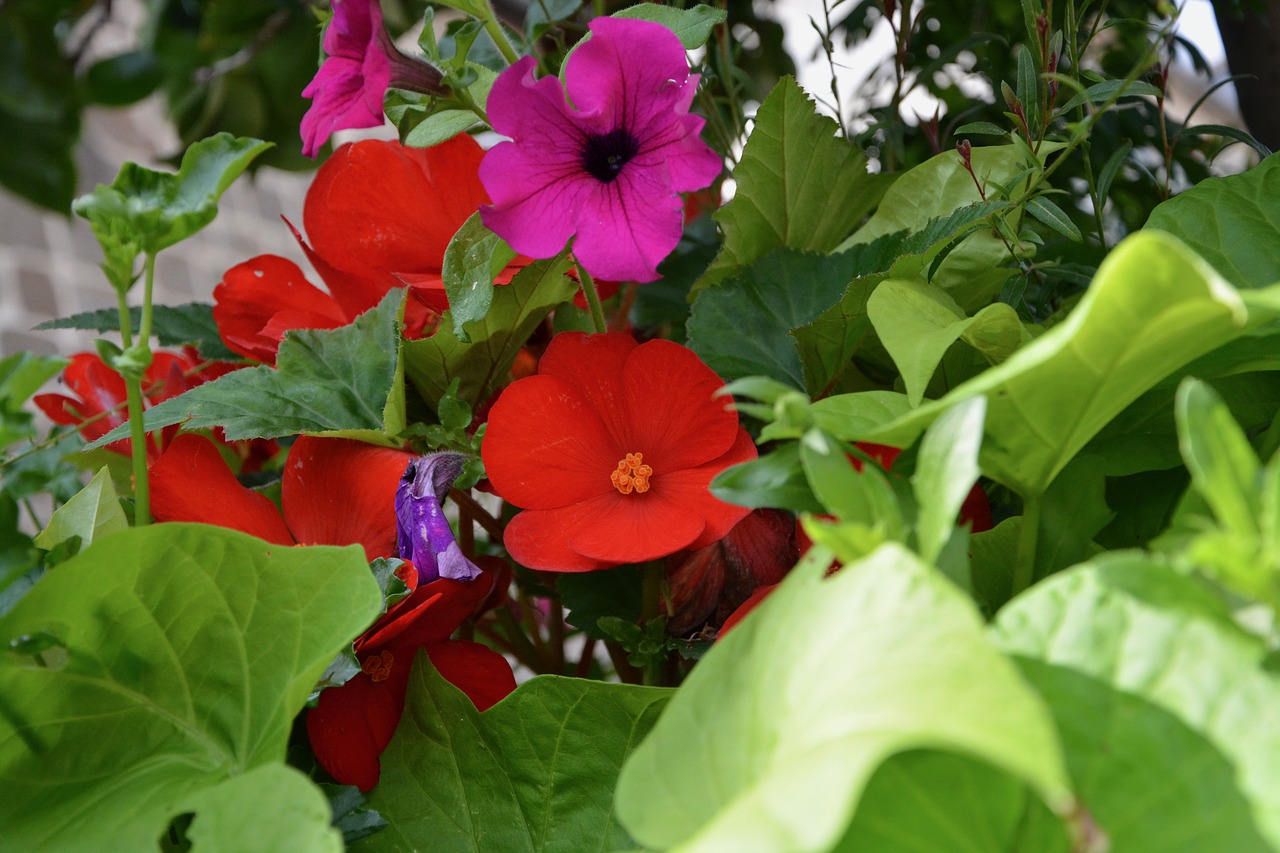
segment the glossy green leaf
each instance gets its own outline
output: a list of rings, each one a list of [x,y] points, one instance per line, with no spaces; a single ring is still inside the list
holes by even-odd
[[[489,310],[495,286],[494,279],[515,255],[505,241],[484,226],[478,212],[467,219],[448,244],[443,259],[442,278],[448,301],[453,333],[461,343],[470,343],[471,339],[465,330],[465,324],[482,320]]]
[[[921,442],[912,484],[918,507],[916,526],[920,554],[927,563],[935,563],[954,532],[960,509],[979,475],[978,458],[982,438],[986,404],[986,397],[975,397],[955,406],[938,419],[926,433]]]
[[[611,17],[640,19],[660,23],[673,31],[686,50],[694,50],[705,44],[715,26],[725,22],[727,15],[726,11],[702,4],[686,9],[681,9],[656,3],[645,2],[631,6],[614,13]]]
[[[922,401],[927,387],[948,349],[959,339],[971,344],[993,363],[1000,363],[1030,338],[1016,312],[1006,303],[994,303],[983,308],[974,317],[967,317],[949,294],[934,285],[908,280],[893,279],[881,283],[867,301],[867,311],[881,341],[901,373],[910,403],[914,406]]]
[[[439,401],[455,378],[460,380],[457,397],[477,408],[486,401],[489,395],[503,384],[518,352],[538,325],[553,308],[571,298],[578,284],[566,275],[572,264],[562,257],[534,262],[518,273],[509,284],[493,288],[492,303],[486,316],[465,328],[472,343],[463,343],[451,334],[437,334],[425,339],[404,344],[404,367],[406,375],[423,399],[429,402]],[[449,329],[452,323],[451,312],[446,311],[440,322],[440,328]]]
[[[867,173],[864,152],[840,136],[835,120],[818,113],[813,102],[791,77],[783,77],[760,106],[754,127],[733,176],[737,186],[734,198],[714,215],[724,234],[722,250],[695,287],[695,291],[723,280],[736,267],[746,265],[781,247],[823,253],[833,250],[878,202],[888,181]]]
[[[204,359],[231,361],[240,360],[241,356],[228,349],[222,341],[212,313],[213,304],[194,302],[175,306],[154,305],[152,309],[152,332],[161,346],[173,346],[194,345]],[[37,325],[36,330],[69,329],[83,329],[101,332],[114,332],[120,328],[119,313],[116,309],[103,309],[51,320]],[[130,308],[131,328],[136,331],[140,327],[141,307],[134,306]]]
[[[230,530],[200,525],[164,524],[110,534],[43,577],[0,622],[0,735],[0,822],[6,827],[0,846],[9,851],[74,850],[84,853],[153,849],[172,817],[195,808],[219,810],[246,799],[275,802],[273,773],[256,777],[265,787],[248,792],[248,776],[233,790],[218,792],[216,787],[255,768],[282,763],[292,722],[326,663],[377,613],[379,594],[359,548],[282,548]],[[325,835],[314,823],[302,838]]]
[[[397,316],[403,291],[391,291],[379,305],[356,318],[350,325],[331,330],[298,329],[288,333],[279,347],[275,369],[265,365],[234,371],[147,409],[143,422],[148,431],[180,423],[191,429],[222,427],[228,439],[271,438],[299,433],[340,435],[385,443],[404,429],[403,383],[399,380]],[[128,435],[127,423],[88,446],[91,450]]]
[[[220,195],[271,143],[220,133],[186,148],[178,173],[159,172],[126,162],[111,186],[100,185],[91,193],[77,199],[73,206],[74,211],[87,219],[107,254],[109,264],[120,259],[130,246],[143,253],[155,253],[184,239],[214,220]],[[119,288],[122,265],[112,280]]]
[[[844,834],[869,778],[883,761],[895,753],[926,746],[976,756],[1026,781],[1059,810],[1069,804],[1065,772],[1047,710],[1020,680],[1013,665],[988,644],[978,614],[955,587],[904,549],[892,543],[825,578],[829,553],[814,550],[763,603],[708,653],[674,697],[657,725],[628,761],[619,780],[616,805],[621,822],[639,842],[654,849],[785,852],[826,851]]]
[[[1197,853],[1206,850],[1258,851],[1280,849],[1280,686],[1272,673],[1262,669],[1265,645],[1239,628],[1222,602],[1199,582],[1139,553],[1109,555],[1043,582],[1000,611],[992,637],[1018,660],[1025,676],[1046,696],[1063,737],[1069,766],[1082,804],[1110,839],[1112,850]]]
[[[1261,484],[1259,461],[1247,438],[1219,396],[1205,383],[1188,378],[1178,388],[1175,405],[1181,454],[1192,477],[1192,484],[1205,500],[1222,526],[1234,536],[1254,540],[1258,538],[1260,508],[1258,488]]]
[[[847,456],[844,447],[819,430],[810,430],[800,442],[800,460],[811,489],[828,513],[836,515],[840,519],[866,528],[880,530],[888,538],[900,540],[905,536],[904,521],[893,490],[885,475],[876,465],[864,464],[861,471],[857,471]]]
[[[786,443],[754,460],[729,467],[715,476],[709,487],[713,495],[726,502],[754,508],[773,507],[819,513],[826,511],[821,503],[814,497],[800,464],[798,444]]]
[[[1280,155],[1273,155],[1245,173],[1227,177],[1211,177],[1156,207],[1144,227],[1165,231],[1178,237],[1207,261],[1225,278],[1238,288],[1258,288],[1280,282],[1280,245],[1274,237],[1280,226]]]
[[[615,781],[625,758],[651,728],[673,690],[551,676],[535,677],[485,713],[479,713],[469,699],[436,672],[424,654],[420,654],[410,681],[407,706],[395,736],[381,757],[381,778],[369,802],[391,825],[353,846],[353,851],[415,851],[492,853],[614,851],[632,844],[611,813]]]
[[[74,536],[79,536],[82,548],[87,547],[94,539],[106,534],[127,528],[129,524],[122,508],[108,469],[103,467],[86,486],[69,501],[56,509],[44,530],[35,537],[34,543],[47,551]]]
[[[1041,494],[1072,457],[1118,413],[1174,370],[1238,337],[1277,314],[1273,293],[1238,293],[1177,240],[1155,231],[1143,231],[1127,239],[1108,256],[1087,293],[1066,319],[1001,363],[959,386],[937,402],[929,403],[862,438],[907,447],[935,417],[955,403],[984,393],[989,399],[981,464],[984,473],[1025,495]]]

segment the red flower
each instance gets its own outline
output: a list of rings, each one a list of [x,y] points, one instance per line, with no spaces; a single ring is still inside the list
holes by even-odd
[[[512,383],[493,405],[483,446],[484,463],[494,492],[525,511],[512,518],[503,540],[511,556],[528,567],[557,571],[586,571],[659,558],[684,549],[699,549],[723,537],[749,510],[722,502],[708,491],[709,480],[725,467],[756,457],[755,446],[725,402],[712,396],[724,383],[687,348],[661,339],[639,345],[624,333],[589,335],[569,331],[554,338],[539,362],[539,374]]]
[[[447,639],[467,617],[478,611],[493,585],[487,573],[469,583],[442,578],[417,588],[417,571],[398,572],[414,592],[398,603],[355,642],[354,647],[362,671],[342,685],[321,691],[317,706],[306,715],[307,731],[317,760],[335,780],[367,791],[377,783],[380,773],[379,757],[394,733],[403,710],[410,672],[417,651],[424,648],[433,664],[447,680],[465,692],[479,710],[484,711],[515,689],[514,675],[508,662],[498,653],[479,643]]]
[[[278,256],[261,255],[230,269],[214,290],[214,316],[225,344],[235,352],[272,364],[285,331],[302,328],[337,328],[380,302],[389,290],[410,285],[412,298],[406,308],[405,331],[410,338],[429,333],[447,305],[441,275],[444,251],[461,224],[489,200],[476,175],[483,152],[472,138],[464,134],[427,149],[407,148],[394,141],[368,140],[340,146],[318,171],[307,194],[302,218],[310,244],[294,229],[297,240],[330,292],[315,288],[296,264]],[[513,262],[497,281],[507,283],[521,264]]]
[[[32,400],[54,423],[78,426],[81,436],[87,441],[94,441],[127,421],[126,388],[124,378],[94,353],[80,353],[72,356],[61,380],[75,396],[53,393],[36,395]],[[193,349],[180,354],[156,351],[142,381],[144,409],[177,396],[196,386],[224,375],[238,366],[225,363],[211,363],[196,372],[203,362]],[[252,472],[279,450],[276,442],[262,439],[238,442],[227,442],[219,440],[221,445],[232,449],[241,459],[241,472]],[[147,459],[154,461],[178,433],[180,426],[173,426],[151,435],[147,445]],[[121,439],[106,446],[108,450],[127,455],[132,453],[131,439]]]
[[[362,545],[369,560],[396,554],[397,530],[394,503],[397,487],[407,464],[415,458],[413,453],[340,438],[299,437],[291,447],[282,476],[281,513],[269,499],[239,484],[214,446],[200,435],[178,435],[169,448],[150,468],[152,510],[157,520],[199,522],[233,528],[277,544]]]

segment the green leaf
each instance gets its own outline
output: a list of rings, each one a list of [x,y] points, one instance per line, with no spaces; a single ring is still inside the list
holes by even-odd
[[[87,546],[95,539],[105,534],[125,529],[129,526],[108,470],[104,466],[86,486],[69,501],[54,511],[46,528],[34,538],[34,542],[40,548],[50,550],[60,543],[78,535],[82,548]]]
[[[1231,535],[1255,542],[1258,538],[1260,467],[1257,457],[1247,438],[1219,396],[1205,383],[1189,378],[1180,383],[1175,400],[1175,416],[1177,421],[1180,451],[1192,478],[1192,484],[1209,506],[1220,523]]]
[[[193,845],[193,853],[239,853],[256,850],[284,853],[341,853],[343,846],[341,833],[332,826],[330,805],[323,792],[298,770],[282,764],[266,764],[194,794],[178,806],[183,812],[194,811],[197,815],[185,834]]]
[[[433,668],[425,654],[419,655],[410,679],[406,709],[394,738],[381,756],[381,778],[369,801],[391,826],[352,847],[352,851],[474,851],[478,853],[613,851],[633,844],[612,815],[613,788],[624,759],[652,726],[673,690],[550,676],[535,677],[483,714]]]
[[[1225,278],[1238,288],[1257,288],[1280,282],[1280,244],[1274,238],[1280,227],[1280,155],[1273,155],[1243,174],[1227,177],[1211,177],[1156,207],[1144,227],[1165,231],[1178,237],[1207,261]]]
[[[57,375],[68,363],[66,359],[49,356],[38,356],[29,352],[22,352],[0,359],[0,450],[21,439],[35,435],[34,420],[30,412],[24,410],[24,404],[50,379]]]
[[[714,28],[726,20],[727,11],[700,4],[687,9],[680,9],[655,3],[644,2],[615,12],[611,17],[647,20],[659,23],[673,31],[686,50],[694,50],[702,46],[710,36]]]
[[[155,55],[147,51],[130,51],[99,60],[90,66],[85,75],[86,93],[93,102],[110,106],[124,106],[140,100],[153,92],[163,80],[164,75]]]
[[[13,650],[0,658],[0,774],[6,794],[0,801],[7,850],[111,851],[153,849],[172,817],[195,808],[211,808],[213,823],[222,825],[221,810],[249,798],[273,803],[278,773],[255,776],[264,788],[243,780],[224,792],[215,788],[256,768],[282,763],[290,729],[314,682],[339,647],[367,625],[377,611],[379,596],[359,548],[281,548],[230,530],[202,525],[164,524],[112,533],[49,573],[0,621],[0,641],[10,650],[20,638],[46,636],[49,647],[35,657]],[[299,838],[325,835],[314,821]],[[290,818],[265,812],[262,821]],[[297,805],[301,790],[285,797]]]
[[[493,288],[492,304],[487,314],[466,329],[472,343],[463,343],[452,335],[438,333],[429,338],[404,343],[404,367],[407,377],[425,401],[438,401],[455,378],[461,381],[456,397],[478,408],[492,392],[504,384],[514,359],[530,335],[554,307],[571,298],[578,284],[565,275],[571,265],[564,257],[535,261],[518,273],[509,284]],[[446,311],[440,322],[440,328],[451,328],[451,311]]]
[[[988,410],[981,462],[983,472],[1025,496],[1041,494],[1072,457],[1112,418],[1175,369],[1239,337],[1277,314],[1273,292],[1239,294],[1177,240],[1154,231],[1141,231],[1121,243],[1105,260],[1088,291],[1068,318],[1013,354],[1009,359],[959,386],[937,402],[930,403],[860,438],[908,447],[932,420],[952,405],[978,395],[988,396]]]
[[[919,405],[934,374],[950,347],[958,340],[964,340],[977,348],[993,363],[1000,363],[1030,338],[1014,310],[1006,303],[994,303],[982,309],[973,317],[968,317],[945,291],[933,285],[913,281],[893,279],[881,283],[868,298],[867,311],[881,341],[901,373],[911,406]]]
[[[920,554],[927,563],[935,563],[955,531],[957,517],[963,504],[979,475],[978,458],[986,409],[986,397],[974,397],[950,409],[933,424],[922,439],[912,484],[919,508],[916,523]]]
[[[1101,104],[1123,97],[1155,97],[1162,96],[1162,92],[1149,82],[1120,80],[1106,80],[1092,85],[1057,108],[1056,112],[1061,116],[1084,104]]]
[[[1043,194],[1027,200],[1025,208],[1030,215],[1045,225],[1074,242],[1082,242],[1082,236],[1078,228],[1060,207]]]
[[[567,612],[566,622],[600,640],[608,640],[612,638],[598,627],[601,617],[615,617],[631,623],[638,622],[642,613],[642,587],[641,578],[635,567],[627,565],[605,570],[576,573],[562,573],[556,579],[556,589]]]
[[[152,305],[152,332],[161,346],[173,346],[194,345],[204,359],[231,361],[238,361],[242,357],[228,349],[222,341],[212,313],[213,304],[194,302],[176,306]],[[35,330],[70,329],[84,329],[102,332],[113,332],[119,329],[119,312],[115,309],[96,310],[47,321],[36,326]],[[131,326],[135,331],[140,327],[141,306],[132,306],[130,310]]]
[[[869,529],[883,532],[884,537],[901,540],[905,532],[902,514],[892,487],[877,465],[866,465],[858,472],[846,455],[845,448],[818,430],[811,430],[800,443],[800,459],[810,487],[827,512],[835,515],[841,520]]]
[[[465,132],[478,122],[476,114],[468,110],[454,109],[445,109],[431,114],[414,124],[402,141],[406,147],[427,148],[445,141],[460,133]]]
[[[714,646],[676,694],[657,725],[623,767],[615,805],[623,825],[644,845],[660,849],[806,852],[829,850],[845,831],[872,772],[892,754],[923,746],[960,752],[983,760],[1027,782],[1060,812],[1070,804],[1065,771],[1047,710],[1021,681],[1014,667],[987,642],[978,614],[955,587],[900,546],[891,544],[825,578],[829,554],[817,548],[740,626]]]
[[[228,439],[271,438],[300,433],[343,435],[386,444],[403,429],[403,387],[398,378],[399,345],[397,315],[403,291],[394,289],[374,308],[357,317],[350,325],[331,330],[295,330],[287,333],[278,350],[276,369],[265,365],[234,371],[147,409],[143,420],[147,431],[182,423],[189,429],[223,428]],[[127,423],[87,446],[91,450],[129,435]]]
[[[1069,853],[1073,847],[1062,823],[1025,784],[994,767],[961,755],[927,750],[917,750],[892,756],[872,776],[848,832],[834,850],[851,853],[870,851],[877,853],[920,853],[939,850],[948,853],[991,853],[995,851],[1023,851],[1039,853]]]
[[[1280,847],[1280,768],[1273,759],[1280,749],[1280,684],[1262,668],[1264,644],[1236,626],[1225,606],[1200,583],[1138,553],[1108,555],[1043,582],[1002,610],[992,631],[996,643],[1015,656],[1026,677],[1046,696],[1066,746],[1068,765],[1082,803],[1117,850],[1199,853],[1204,850],[1261,851]]]
[[[504,241],[485,227],[478,212],[467,219],[448,244],[443,257],[442,277],[450,309],[453,333],[461,343],[472,343],[464,328],[465,324],[483,320],[491,305],[495,278],[516,255]]]
[[[779,247],[822,253],[832,252],[879,201],[888,180],[867,173],[865,156],[859,148],[838,135],[836,121],[816,112],[815,106],[791,77],[783,77],[760,106],[753,129],[733,176],[737,186],[734,198],[714,215],[724,234],[723,248],[694,288],[694,293],[725,278],[737,267],[749,264]]]
[[[826,512],[823,505],[814,497],[800,464],[798,444],[787,443],[756,459],[729,467],[715,476],[709,487],[713,495],[726,502],[753,508],[776,507],[818,513]]]
[[[185,151],[178,173],[157,172],[132,163],[125,163],[111,186],[100,185],[91,193],[76,199],[72,210],[88,220],[107,256],[113,285],[126,290],[124,259],[128,259],[130,270],[137,253],[155,253],[184,239],[204,227],[216,216],[218,198],[255,158],[269,147],[271,143],[220,133],[192,145]]]
[[[687,324],[688,346],[726,381],[760,374],[802,390],[819,391],[825,383],[822,377],[807,378],[793,331],[810,324],[842,299],[854,276],[849,256],[820,256],[781,248],[741,270],[733,281],[699,292]]]

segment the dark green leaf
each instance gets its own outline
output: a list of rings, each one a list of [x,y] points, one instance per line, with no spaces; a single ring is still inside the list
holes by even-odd
[[[662,24],[673,31],[686,50],[694,50],[702,46],[708,39],[714,27],[724,22],[727,16],[727,11],[700,4],[685,9],[681,9],[656,3],[643,2],[614,13],[613,17],[641,19]]]
[[[394,738],[381,756],[381,778],[369,802],[391,825],[352,847],[352,851],[414,851],[492,853],[578,853],[624,849],[633,844],[612,815],[613,790],[621,764],[657,719],[672,690],[550,676],[534,678],[482,715],[465,695],[437,673],[424,653],[419,655],[410,679],[406,709]]]
[[[1075,242],[1081,242],[1083,238],[1078,228],[1061,208],[1044,195],[1032,197],[1026,202],[1025,209],[1031,216],[1060,234]]]
[[[148,409],[143,420],[148,431],[182,423],[191,429],[222,427],[228,439],[269,438],[301,433],[346,435],[385,443],[404,428],[403,388],[399,385],[397,315],[403,291],[396,290],[347,326],[332,330],[295,330],[286,335],[279,348],[276,369],[264,365],[234,371]],[[88,446],[90,450],[129,435],[127,423]]]
[[[1142,96],[1151,97],[1163,94],[1156,87],[1149,83],[1138,81],[1116,80],[1106,80],[1090,86],[1082,93],[1075,96],[1057,108],[1058,114],[1064,114],[1084,104],[1101,104],[1124,97]]]
[[[150,94],[159,86],[163,78],[163,72],[154,54],[146,51],[131,51],[100,60],[89,67],[85,79],[87,94],[93,102],[109,106],[122,106],[134,103]]]
[[[240,356],[225,347],[212,314],[212,304],[195,302],[176,306],[154,305],[152,311],[152,331],[161,346],[194,345],[204,359],[231,361],[239,360]],[[36,326],[35,330],[64,329],[86,329],[102,332],[119,330],[119,312],[113,309],[103,309],[48,321]],[[135,331],[140,327],[141,307],[134,306],[130,310],[131,326]]]
[[[712,481],[710,489],[715,496],[729,503],[755,508],[774,507],[808,512],[821,513],[825,511],[821,503],[814,497],[800,464],[798,444],[787,443],[755,460],[733,466],[719,473]]]
[[[611,639],[597,626],[600,617],[615,617],[634,624],[641,616],[641,577],[634,566],[622,566],[617,568],[600,571],[560,574],[556,582],[556,589],[565,608],[569,611],[566,618],[570,624],[601,640]]]

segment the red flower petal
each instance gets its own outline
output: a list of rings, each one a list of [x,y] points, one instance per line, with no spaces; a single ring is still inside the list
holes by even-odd
[[[757,451],[754,443],[747,432],[739,426],[737,438],[732,447],[722,456],[696,468],[686,469],[675,481],[662,488],[671,490],[688,489],[685,497],[672,499],[684,501],[702,515],[705,525],[703,532],[689,547],[693,549],[704,547],[723,537],[750,512],[749,508],[727,503],[716,498],[709,490],[709,485],[714,476],[727,467],[757,458]]]
[[[294,441],[283,474],[281,502],[288,527],[300,544],[363,545],[369,560],[396,554],[396,524],[394,500],[399,480],[414,455],[402,450],[380,447],[353,440],[303,436]]]
[[[628,447],[633,439],[627,402],[623,395],[624,370],[628,357],[638,345],[630,335],[620,332],[590,335],[580,332],[564,332],[555,336],[539,361],[539,374],[553,376],[581,392],[608,430],[618,454],[635,451]]]
[[[446,680],[464,692],[471,700],[478,710],[483,712],[510,694],[516,686],[512,667],[502,655],[479,643],[460,640],[452,640],[431,645],[426,649],[432,663]]]
[[[492,588],[492,577],[482,575],[474,580],[466,582],[443,578],[416,588],[411,595],[397,603],[355,642],[357,651],[368,651],[389,647],[420,647],[446,640],[468,618],[475,613]]]
[[[621,453],[588,400],[575,388],[555,376],[539,375],[517,381],[505,389],[492,408],[482,450],[487,475],[495,491],[514,505],[531,509],[549,509],[614,492],[609,476],[616,466]]]
[[[302,270],[292,262],[276,255],[261,255],[229,269],[213,292],[214,302],[213,315],[223,342],[232,350],[246,357],[274,365],[276,351],[285,331],[299,328],[335,328],[350,321],[333,298],[308,282]]]
[[[463,222],[489,199],[476,176],[483,151],[473,139],[463,134],[429,149],[404,148],[397,142],[369,140],[341,146],[320,169],[308,193],[304,211],[304,225],[316,252],[332,268],[355,273],[423,273],[440,271],[445,247]],[[352,311],[355,295],[338,292],[341,285],[326,278],[336,299],[352,314],[376,305],[377,297]]]
[[[214,445],[202,436],[187,434],[178,436],[149,470],[152,512],[157,520],[167,522],[179,521],[207,523],[238,530],[276,544],[293,545],[294,541],[275,506],[269,499],[242,486],[235,478]]]
[[[389,685],[390,679],[375,683],[368,674],[361,672],[344,684],[321,692],[316,707],[307,712],[306,723],[308,735],[317,761],[338,783],[355,785],[366,792],[377,783],[380,775],[379,756],[394,734],[403,710],[406,688],[402,683],[398,690]],[[412,660],[394,662],[391,670],[404,669],[406,682]]]

